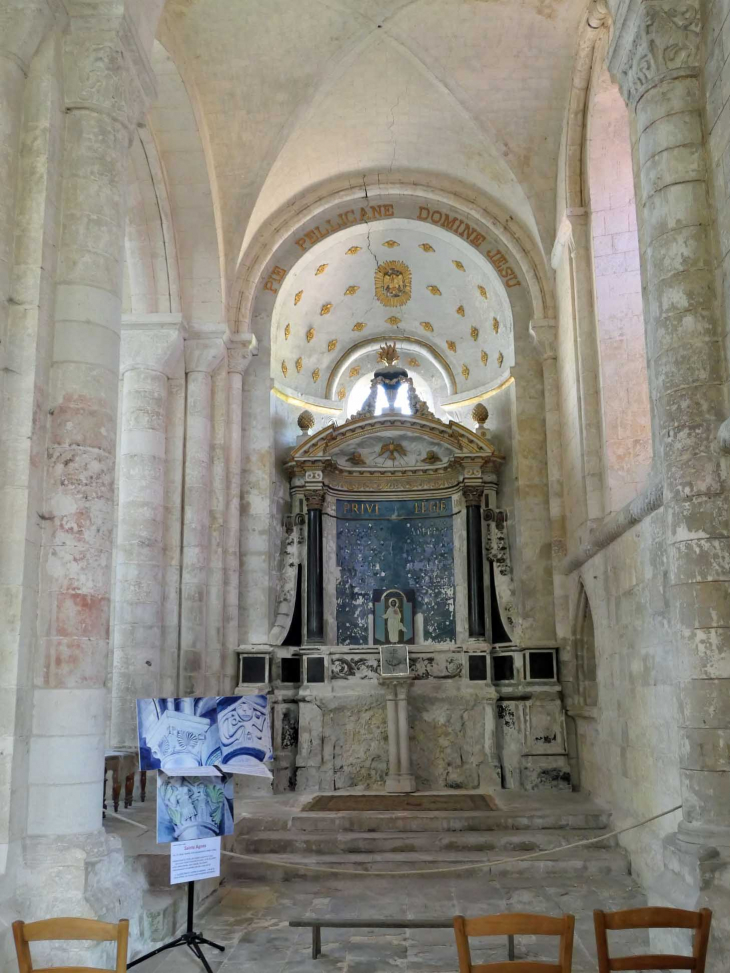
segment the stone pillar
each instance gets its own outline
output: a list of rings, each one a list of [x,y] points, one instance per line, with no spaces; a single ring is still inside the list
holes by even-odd
[[[415,777],[411,774],[408,711],[408,693],[414,675],[399,675],[387,676],[380,675],[378,680],[385,690],[388,723],[389,772],[386,782],[386,791],[390,793],[411,793],[416,790]]]
[[[208,576],[211,464],[211,423],[212,373],[224,359],[225,345],[222,337],[197,337],[185,340],[185,362],[187,377],[186,402],[186,428],[184,470],[180,640],[180,693],[185,696],[204,692],[205,657],[207,644],[207,590]]]
[[[561,648],[566,648],[571,635],[568,586],[568,580],[561,567],[567,552],[565,525],[558,367],[557,358],[557,324],[555,319],[532,319],[530,326],[530,332],[542,361],[544,386],[550,514],[556,632]],[[601,494],[600,481],[591,481],[591,474],[586,464],[585,476],[587,493]],[[600,436],[597,431],[600,427],[593,425],[592,447],[600,449]],[[566,691],[566,677],[565,672],[561,676],[561,683]],[[589,516],[597,509],[589,504]],[[600,479],[601,473],[600,467],[595,475]]]
[[[307,536],[306,637],[307,643],[321,643],[324,638],[323,559],[322,512],[325,497],[324,492],[307,492]]]
[[[467,559],[468,617],[469,638],[482,640],[486,638],[482,531],[481,524],[482,512],[481,505],[483,491],[481,487],[464,486],[463,493],[466,509]]]
[[[128,147],[143,104],[142,80],[147,96],[153,93],[152,76],[143,72],[147,63],[117,5],[107,7],[105,17],[72,17],[64,37],[65,131],[62,186],[59,210],[62,215],[55,300],[54,344],[48,395],[49,423],[46,454],[38,629],[27,808],[26,877],[24,915],[29,919],[45,914],[88,914],[90,908],[109,909],[102,902],[108,874],[90,870],[90,860],[104,858],[109,848],[100,826],[105,737],[106,680],[111,592],[111,557],[121,309],[122,264],[126,208],[125,193]],[[87,881],[97,881],[99,894],[92,905],[85,892]]]
[[[645,221],[643,268],[648,292],[647,347],[663,461],[664,504],[668,558],[668,590],[680,690],[680,768],[684,807],[677,837],[665,841],[665,865],[674,875],[663,886],[668,895],[685,882],[684,907],[718,901],[709,970],[726,969],[730,954],[727,877],[706,867],[708,846],[718,848],[725,859],[730,858],[730,538],[727,482],[718,451],[717,434],[725,414],[722,331],[714,274],[712,219],[703,127],[703,95],[699,77],[700,3],[675,4],[669,0],[634,0],[616,31],[609,63],[636,118],[639,183],[637,190]],[[722,884],[723,900],[715,899]]]
[[[120,421],[119,492],[117,529],[111,721],[111,744],[113,748],[135,749],[137,744],[135,699],[157,695],[160,691],[162,640],[162,610],[164,577],[163,540],[168,378],[182,353],[183,343],[182,323],[179,315],[154,315],[145,315],[133,324],[128,318],[124,322],[121,347],[122,402]]]
[[[234,686],[237,678],[237,651],[239,644],[239,577],[242,435],[242,402],[243,376],[253,356],[258,352],[255,335],[239,333],[230,336],[227,342],[228,396],[226,438],[226,503],[224,549],[224,614],[223,647],[225,658],[222,667],[223,678],[232,681],[229,685]]]

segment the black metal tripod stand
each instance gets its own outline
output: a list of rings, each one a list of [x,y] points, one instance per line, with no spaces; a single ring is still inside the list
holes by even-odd
[[[162,952],[185,944],[201,961],[207,973],[213,973],[201,949],[201,945],[207,945],[223,952],[225,947],[209,940],[193,930],[194,904],[194,881],[189,881],[188,886],[187,919],[186,930],[174,940],[138,958],[127,964],[127,970]]]

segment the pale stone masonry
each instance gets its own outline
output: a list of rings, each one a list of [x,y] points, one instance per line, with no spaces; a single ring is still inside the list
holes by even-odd
[[[275,750],[272,815],[309,792],[356,787],[384,793],[388,769],[387,704],[378,676],[378,592],[395,589],[412,614],[410,709],[394,724],[409,747],[414,786],[462,792],[478,784],[506,807],[520,788],[562,790],[561,801],[591,799],[617,828],[681,805],[678,811],[620,839],[649,903],[715,910],[709,972],[725,971],[730,961],[730,105],[730,0],[583,0],[500,2],[257,3],[248,0],[0,0],[0,967],[13,969],[9,922],[65,914],[131,919],[134,951],[161,928],[144,889],[160,875],[135,863],[101,814],[106,751],[137,747],[136,698],[268,692]],[[411,383],[410,413],[374,410],[384,342],[392,342]],[[448,525],[428,523],[403,546],[401,504],[449,500]],[[342,502],[394,504],[391,520],[365,520],[355,550],[342,551],[349,526]],[[522,903],[576,908],[574,897],[544,892]],[[317,636],[307,631],[307,607],[322,604]],[[343,833],[343,846],[388,841]],[[514,906],[521,897],[502,893],[482,900]],[[289,946],[280,966],[300,958]]]

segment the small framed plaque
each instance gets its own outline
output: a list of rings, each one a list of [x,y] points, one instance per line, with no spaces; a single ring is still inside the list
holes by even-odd
[[[389,645],[380,647],[381,665],[381,675],[386,676],[409,675],[409,658],[407,645],[403,644]]]

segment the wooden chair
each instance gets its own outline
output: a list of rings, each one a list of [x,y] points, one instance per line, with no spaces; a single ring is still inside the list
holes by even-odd
[[[610,973],[616,971],[672,970],[690,970],[696,973],[704,973],[712,915],[711,910],[705,909],[695,912],[670,908],[649,907],[608,913],[598,910],[594,911],[594,919],[599,973]],[[666,955],[652,954],[609,957],[607,930],[651,929],[649,928],[677,928],[694,930],[692,955]]]
[[[72,940],[114,941],[117,945],[115,973],[125,973],[127,964],[128,935],[129,923],[127,919],[123,919],[117,924],[82,918],[55,918],[26,924],[19,920],[13,923],[13,931],[18,961],[19,973],[71,973],[110,973],[98,968],[71,966],[38,968],[33,966],[30,952],[29,943],[39,941]]]
[[[457,915],[453,921],[459,960],[459,973],[571,973],[574,929],[575,920],[573,915],[564,915],[559,918],[534,914],[516,913],[506,913],[467,919]],[[510,961],[472,965],[468,939],[477,936],[506,936],[511,937],[517,935],[543,935],[560,937],[558,963],[535,961]]]

